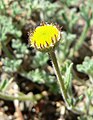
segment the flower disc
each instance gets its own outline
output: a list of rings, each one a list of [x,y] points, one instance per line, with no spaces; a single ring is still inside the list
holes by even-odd
[[[54,48],[54,47],[58,42],[60,38],[60,31],[55,25],[49,24],[44,24],[42,25],[37,27],[32,34],[29,35],[29,42],[31,46],[36,48],[37,49],[41,51],[48,51],[53,48]]]

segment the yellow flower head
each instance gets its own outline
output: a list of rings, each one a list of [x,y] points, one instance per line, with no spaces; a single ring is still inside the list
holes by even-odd
[[[60,38],[60,28],[59,28],[52,24],[47,24],[43,23],[43,24],[39,26],[35,29],[33,33],[30,33],[29,38],[29,42],[31,46],[36,48],[37,49],[41,51],[48,51],[54,48],[55,48],[55,47],[57,44]]]

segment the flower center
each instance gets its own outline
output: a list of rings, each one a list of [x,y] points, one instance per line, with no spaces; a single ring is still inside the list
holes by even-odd
[[[46,49],[54,46],[57,42],[58,41],[59,41],[60,36],[60,32],[58,28],[55,26],[51,24],[49,25],[50,24],[45,24],[45,25],[37,27],[33,33],[30,37],[31,44],[32,46],[37,48],[38,49]]]

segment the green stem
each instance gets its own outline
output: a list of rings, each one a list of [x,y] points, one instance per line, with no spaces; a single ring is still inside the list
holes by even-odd
[[[53,64],[55,71],[58,81],[62,95],[68,109],[69,105],[67,101],[68,98],[66,90],[64,84],[64,82],[61,76],[61,72],[60,72],[57,60],[55,53],[52,51],[53,52],[49,52],[50,57],[53,63]]]
[[[59,68],[56,56],[54,51],[50,51],[52,52],[49,52],[50,57],[53,63],[53,64],[55,71],[58,81],[62,95],[68,109],[72,111],[73,113],[80,114],[85,114],[77,108],[73,107],[75,106],[70,106],[67,100],[68,100],[68,97],[67,92],[65,88],[64,81],[62,78],[61,73],[59,69]]]
[[[2,49],[3,51],[6,55],[8,57],[11,59],[15,58],[13,56],[9,51],[6,46],[2,41],[1,43]]]
[[[86,22],[86,24],[80,37],[77,41],[76,46],[75,44],[75,49],[73,50],[78,51],[79,49],[82,45],[86,37],[87,31],[88,33],[89,26],[90,26],[88,22]]]
[[[33,101],[38,100],[42,98],[42,94],[41,96],[37,95],[32,95],[34,94],[27,96],[28,95],[19,96],[17,97],[12,95],[6,94],[2,92],[0,92],[0,99],[2,99],[12,101],[17,99],[18,100],[23,101],[27,101],[27,100],[35,102]]]

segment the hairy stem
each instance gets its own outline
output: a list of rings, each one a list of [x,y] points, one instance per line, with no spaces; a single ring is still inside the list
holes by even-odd
[[[60,88],[62,95],[68,109],[72,111],[73,113],[80,114],[85,114],[77,108],[73,107],[75,106],[70,106],[67,100],[68,100],[68,97],[67,92],[65,88],[64,80],[62,78],[61,73],[59,69],[59,67],[56,56],[54,51],[50,51],[52,52],[49,52],[50,57],[52,61],[55,71],[55,73],[57,77]]]
[[[89,23],[86,23],[86,24],[80,37],[77,42],[75,46],[75,49],[73,50],[78,51],[79,49],[82,45],[86,37],[86,35],[88,31],[89,27]]]
[[[49,52],[50,57],[52,61],[55,71],[55,73],[57,77],[60,88],[62,95],[67,107],[69,107],[69,105],[67,101],[68,97],[66,91],[64,84],[64,82],[61,75],[61,72],[60,72],[57,60],[55,53],[52,51],[53,52]]]
[[[17,99],[18,100],[23,101],[27,101],[27,100],[35,102],[33,101],[41,99],[43,95],[37,95],[39,94],[35,95],[32,94],[28,96],[27,95],[19,96],[17,97],[12,95],[6,94],[2,92],[0,92],[0,99],[2,99],[12,101]]]

